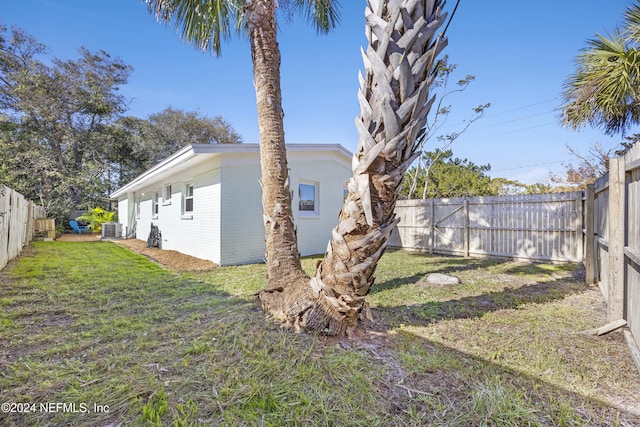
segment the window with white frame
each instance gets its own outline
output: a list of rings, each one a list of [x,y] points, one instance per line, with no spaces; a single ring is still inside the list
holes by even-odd
[[[141,202],[141,198],[142,197],[139,196],[135,197],[134,207],[135,213],[136,218],[140,218],[140,214],[141,210],[140,211]]]
[[[184,212],[189,214],[193,213],[194,207],[194,188],[193,184],[186,184],[184,202]]]
[[[298,208],[300,216],[319,216],[319,186],[317,182],[305,181],[300,181],[298,187],[299,203]]]
[[[163,204],[164,205],[170,205],[171,203],[172,188],[171,184],[169,184],[164,187]]]
[[[153,216],[156,217],[158,216],[159,212],[159,199],[160,197],[159,192],[155,192],[153,198]]]

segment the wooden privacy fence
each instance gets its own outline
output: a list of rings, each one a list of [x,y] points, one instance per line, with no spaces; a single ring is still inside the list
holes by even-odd
[[[0,185],[0,269],[4,268],[9,261],[17,257],[21,252],[24,246],[28,244],[34,237],[36,230],[36,218],[41,218],[47,216],[44,208],[36,205],[32,202],[27,200],[19,193],[3,185]]]
[[[586,192],[585,217],[586,230],[585,255],[586,277],[587,283],[597,283],[607,304],[607,320],[612,323],[621,320],[625,320],[629,329],[625,331],[625,336],[637,366],[640,370],[640,351],[638,345],[640,334],[640,144],[636,143],[623,158],[610,159],[609,172],[588,187]]]
[[[501,196],[397,201],[396,213],[401,219],[390,238],[389,246],[415,251],[470,256],[495,256],[543,260],[581,262],[583,257],[582,192],[570,192],[533,195]]]
[[[495,197],[479,197],[398,201],[395,213],[402,219],[390,237],[389,246],[415,251],[470,256],[496,256],[537,260],[584,262],[587,284],[597,283],[607,304],[607,319],[611,328],[626,324],[625,336],[635,362],[640,370],[640,349],[638,345],[640,334],[640,143],[636,143],[624,157],[610,159],[609,172],[587,188],[586,192],[576,192]]]

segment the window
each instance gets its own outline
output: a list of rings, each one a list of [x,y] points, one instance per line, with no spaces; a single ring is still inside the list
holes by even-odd
[[[137,218],[140,218],[141,197],[139,196],[135,198],[134,206],[136,219]]]
[[[158,216],[159,212],[159,192],[155,192],[154,194],[153,201],[153,216],[156,217]]]
[[[194,195],[194,189],[193,184],[187,184],[186,187],[184,202],[184,209],[185,213],[193,213],[194,203],[193,197]]]
[[[170,205],[171,203],[172,187],[170,184],[165,186],[164,191],[163,201],[163,205]]]
[[[299,185],[299,212],[300,216],[316,216],[319,214],[318,197],[318,183],[308,183],[300,182]]]

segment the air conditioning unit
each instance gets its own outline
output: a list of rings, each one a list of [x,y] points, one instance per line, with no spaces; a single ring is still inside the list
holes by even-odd
[[[122,224],[113,222],[102,223],[102,230],[101,239],[117,239],[122,237]]]

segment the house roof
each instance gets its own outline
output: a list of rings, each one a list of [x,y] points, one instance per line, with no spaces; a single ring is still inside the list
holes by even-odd
[[[164,160],[141,174],[130,182],[117,190],[110,195],[110,199],[116,199],[132,190],[159,180],[166,179],[166,177],[183,170],[189,169],[197,161],[206,158],[221,156],[233,153],[237,154],[248,153],[259,153],[259,144],[243,144],[195,144],[187,145]],[[352,154],[345,148],[339,144],[286,144],[287,152],[334,152],[340,156],[344,157],[347,162],[351,161]]]

